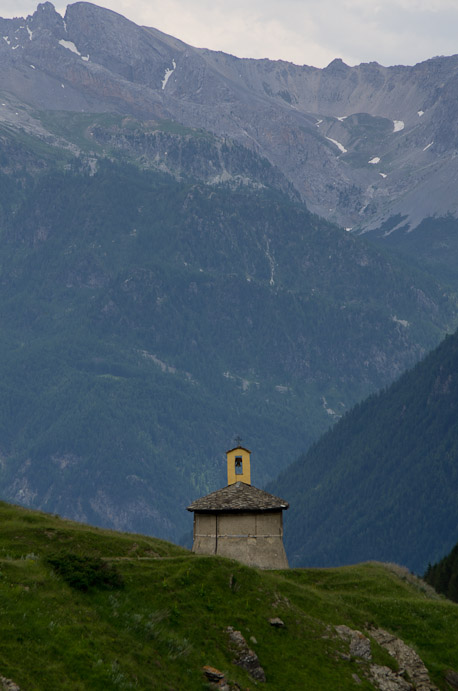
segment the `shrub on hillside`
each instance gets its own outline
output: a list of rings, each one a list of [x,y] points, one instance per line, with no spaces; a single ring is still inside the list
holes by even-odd
[[[69,585],[76,590],[87,591],[91,588],[101,588],[114,589],[123,587],[124,583],[121,575],[114,565],[110,564],[104,560],[97,557],[80,556],[75,554],[66,554],[62,555],[54,555],[47,558],[47,562],[60,577]]]

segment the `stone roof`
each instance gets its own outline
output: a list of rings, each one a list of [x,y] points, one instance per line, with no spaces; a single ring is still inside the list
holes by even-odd
[[[289,505],[286,501],[246,483],[240,482],[236,482],[196,500],[187,507],[188,511],[210,512],[221,511],[235,512],[236,511],[267,511],[288,509]]]

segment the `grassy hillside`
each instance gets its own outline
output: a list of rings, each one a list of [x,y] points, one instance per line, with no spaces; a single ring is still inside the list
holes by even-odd
[[[458,537],[458,361],[458,332],[447,338],[424,359],[385,390],[370,397],[354,408],[272,484],[271,490],[290,501],[291,509],[287,518],[289,557],[295,565],[326,566],[375,559],[402,563],[418,573],[424,573],[428,562],[437,561],[453,547]]]
[[[343,624],[364,632],[371,626],[388,630],[418,651],[438,687],[445,690],[444,674],[456,664],[458,606],[440,597],[423,584],[397,568],[373,563],[337,569],[262,572],[222,558],[197,556],[166,542],[138,535],[116,533],[64,521],[59,518],[0,503],[0,676],[14,680],[23,689],[174,689],[178,691],[209,688],[201,668],[208,664],[222,671],[228,681],[243,688],[333,690],[355,689],[354,673],[362,680],[359,689],[375,688],[366,676],[372,663],[397,668],[396,661],[372,639],[371,644],[373,659],[369,662],[348,654],[348,644],[337,636],[334,626]],[[83,590],[70,586],[53,566],[70,555],[105,560],[123,582],[110,587],[93,586]],[[257,684],[244,669],[233,663],[236,654],[225,631],[229,625],[240,631],[257,656],[268,681]],[[271,617],[280,617],[286,626],[277,629],[268,623]]]

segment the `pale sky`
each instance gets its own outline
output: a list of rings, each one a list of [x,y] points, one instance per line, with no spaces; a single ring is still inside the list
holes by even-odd
[[[439,55],[450,55],[458,53],[458,0],[113,0],[104,0],[97,4],[116,11],[138,24],[154,27],[178,38],[191,45],[219,50],[241,57],[281,59],[296,63],[324,67],[337,56],[350,65],[373,61],[386,65],[411,64]],[[0,17],[27,16],[35,11],[37,3],[30,0],[0,0]],[[57,0],[52,4],[64,15],[67,3]]]

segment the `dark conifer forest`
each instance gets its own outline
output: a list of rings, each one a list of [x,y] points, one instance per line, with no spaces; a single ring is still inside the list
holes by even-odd
[[[425,581],[434,587],[440,593],[444,595],[448,598],[458,603],[458,543],[448,555],[433,565],[429,564],[424,576]]]
[[[351,563],[373,559],[401,563],[421,574],[429,563],[442,558],[456,542],[458,532],[458,333],[447,338],[422,361],[387,388],[358,404],[337,424],[312,446],[309,451],[283,473],[275,484],[276,491],[290,501],[291,507],[287,520],[286,540],[293,563],[306,566],[330,566],[336,563]]]

